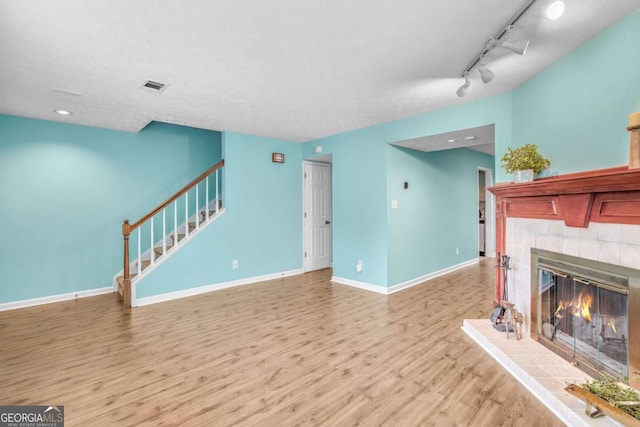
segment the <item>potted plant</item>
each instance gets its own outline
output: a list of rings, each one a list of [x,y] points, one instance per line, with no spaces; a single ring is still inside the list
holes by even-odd
[[[550,160],[544,157],[539,153],[535,144],[527,144],[514,149],[508,147],[506,152],[501,159],[502,165],[506,173],[514,174],[514,182],[529,182],[533,180],[533,174],[536,174],[549,167],[551,163]]]
[[[586,407],[585,412],[593,418],[605,414],[626,426],[640,426],[640,393],[628,385],[628,378],[622,378],[618,379],[610,377],[604,376],[592,381],[588,381],[580,386],[576,384],[569,384],[565,389],[566,391],[582,400],[586,403]]]

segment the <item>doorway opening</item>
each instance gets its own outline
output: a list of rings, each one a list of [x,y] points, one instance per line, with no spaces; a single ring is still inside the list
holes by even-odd
[[[329,156],[328,162],[308,161],[303,161],[303,264],[305,272],[327,268],[332,265],[332,188],[331,160]]]
[[[479,167],[477,175],[478,187],[478,257],[494,256],[495,250],[494,217],[494,203],[493,194],[486,189],[493,185],[493,175],[491,169]]]
[[[480,258],[485,256],[486,242],[486,238],[485,221],[486,217],[485,200],[485,178],[486,173],[482,170],[478,170],[478,188],[479,192],[478,203],[479,214],[478,237],[478,250]]]

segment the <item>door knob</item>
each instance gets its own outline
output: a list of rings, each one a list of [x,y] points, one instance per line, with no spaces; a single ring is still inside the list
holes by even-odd
[[[327,220],[326,219],[325,224],[329,225],[327,224],[330,224],[330,222],[331,221]]]

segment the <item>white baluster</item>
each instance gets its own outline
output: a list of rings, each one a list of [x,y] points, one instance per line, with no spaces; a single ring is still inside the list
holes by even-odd
[[[177,204],[178,204],[177,198],[174,202],[174,245],[175,247],[178,243],[178,224],[177,220],[178,208]]]
[[[162,214],[163,212],[162,221],[163,221],[162,228],[162,243],[163,257],[164,255],[165,257],[167,248],[166,247],[166,208],[163,208]]]
[[[139,226],[137,230],[138,241],[137,246],[138,246],[137,253],[137,271],[138,277],[141,273],[141,232],[142,226]]]
[[[189,220],[188,211],[188,190],[185,194],[185,237],[188,237],[189,235],[189,223],[188,218]]]
[[[215,211],[217,215],[219,208],[219,203],[218,184],[218,173],[219,169],[216,169],[215,174],[216,179],[215,180],[216,197],[215,202]]]
[[[199,216],[198,212],[199,202],[199,189],[198,184],[199,186],[198,182],[195,187],[196,205],[195,210],[196,216],[195,220],[196,228],[197,230],[199,227]]]
[[[210,175],[207,175],[205,179],[205,190],[206,194],[205,201],[205,213],[206,221],[210,220],[209,219],[209,191],[208,176]]]
[[[151,266],[152,265],[153,265],[155,260],[154,241],[154,218],[152,217],[151,216],[150,231],[151,255],[150,253]]]

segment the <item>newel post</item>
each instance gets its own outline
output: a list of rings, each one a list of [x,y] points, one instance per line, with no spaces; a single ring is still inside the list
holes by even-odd
[[[129,266],[129,237],[131,233],[131,227],[128,219],[125,219],[122,227],[122,231],[124,239],[124,253],[123,284],[123,295],[124,305],[131,308],[131,284]]]
[[[635,112],[637,113],[632,113],[629,117],[629,125],[626,129],[631,132],[630,137],[629,165],[629,169],[636,169],[640,168],[640,112]]]

